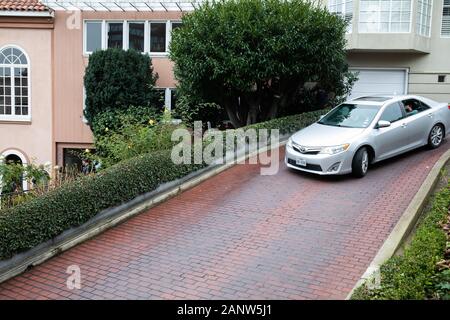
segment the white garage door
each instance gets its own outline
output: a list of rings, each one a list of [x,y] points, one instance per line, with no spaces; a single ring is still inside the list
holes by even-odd
[[[361,68],[355,69],[350,70],[359,72],[358,77],[358,81],[355,83],[349,96],[350,99],[362,96],[381,94],[407,94],[405,85],[406,79],[406,71],[404,70],[369,69],[365,69]]]

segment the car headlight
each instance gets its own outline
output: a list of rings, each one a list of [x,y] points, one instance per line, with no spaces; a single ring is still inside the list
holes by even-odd
[[[292,147],[292,138],[291,136],[288,140],[287,145],[288,147]]]
[[[349,149],[350,144],[344,144],[342,145],[326,147],[323,147],[320,152],[320,154],[329,154],[331,155],[343,152]]]

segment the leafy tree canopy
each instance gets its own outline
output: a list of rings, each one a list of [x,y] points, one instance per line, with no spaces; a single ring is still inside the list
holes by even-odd
[[[175,63],[175,75],[179,82],[179,95],[188,97],[191,106],[203,103],[216,103],[225,109],[231,121],[236,127],[276,117],[281,114],[297,113],[316,108],[310,103],[324,104],[329,98],[344,95],[350,88],[354,78],[348,71],[345,48],[345,35],[346,23],[342,18],[311,2],[299,0],[220,0],[205,3],[195,11],[183,17],[183,27],[173,31],[170,50],[172,59]]]

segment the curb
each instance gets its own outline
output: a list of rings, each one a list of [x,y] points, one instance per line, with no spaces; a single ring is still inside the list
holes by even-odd
[[[145,194],[139,196],[127,203],[100,212],[90,220],[78,227],[67,230],[56,237],[41,244],[36,247],[25,252],[19,253],[7,260],[0,261],[0,283],[1,283],[22,273],[31,267],[36,266],[42,263],[56,255],[69,249],[133,217],[189,189],[222,172],[244,161],[261,153],[283,146],[287,141],[288,136],[284,135],[279,137],[280,141],[273,145],[270,143],[266,146],[247,154],[245,149],[236,151],[233,155],[233,161],[225,160],[225,164],[213,164],[205,168],[199,170],[177,180],[161,185],[157,189]]]
[[[444,153],[434,165],[414,197],[383,244],[365,272],[358,281],[346,298],[346,300],[350,300],[355,290],[365,283],[369,279],[373,278],[373,276],[388,259],[392,257],[413,229],[418,219],[422,214],[423,209],[432,191],[439,179],[441,170],[450,159],[450,149]]]

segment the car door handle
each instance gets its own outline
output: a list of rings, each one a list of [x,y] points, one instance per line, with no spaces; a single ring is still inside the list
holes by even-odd
[[[408,127],[407,126],[407,123],[402,123],[401,127],[402,126],[404,128]]]
[[[428,116],[428,117],[433,118],[433,113],[429,113]]]

